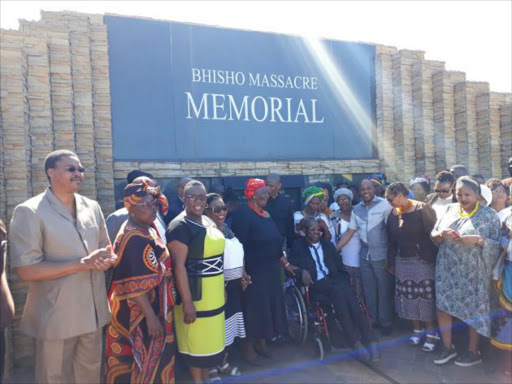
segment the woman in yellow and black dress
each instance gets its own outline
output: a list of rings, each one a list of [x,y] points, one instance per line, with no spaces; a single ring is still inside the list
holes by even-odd
[[[225,323],[224,308],[225,304],[224,285],[223,255],[225,243],[224,236],[211,219],[203,215],[207,199],[205,187],[201,182],[193,180],[187,183],[184,189],[185,210],[169,224],[166,235],[175,268],[176,283],[179,297],[175,310],[175,318],[178,350],[188,365],[193,380],[197,383],[208,381],[208,369],[221,364],[224,357],[225,335]]]
[[[130,184],[126,187],[124,203],[129,213],[128,219],[122,226],[115,241],[114,251],[119,257],[113,269],[111,292],[109,296],[112,312],[112,321],[108,326],[106,336],[106,367],[105,378],[107,383],[174,383],[175,346],[173,324],[174,291],[169,253],[153,225],[160,204],[164,212],[167,210],[167,201],[158,187],[154,188],[148,183]]]

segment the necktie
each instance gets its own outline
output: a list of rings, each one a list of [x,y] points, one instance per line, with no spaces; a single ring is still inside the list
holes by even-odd
[[[325,277],[327,277],[328,273],[329,272],[325,271],[322,265],[319,254],[317,249],[318,248],[314,246],[310,246],[313,248],[316,258],[320,270],[321,270]]]

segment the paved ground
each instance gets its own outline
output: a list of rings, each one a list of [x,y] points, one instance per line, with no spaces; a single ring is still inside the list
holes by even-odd
[[[510,376],[506,377],[493,365],[495,358],[491,355],[486,363],[468,368],[457,367],[453,363],[439,367],[432,363],[433,354],[423,352],[418,348],[407,345],[406,341],[408,336],[405,330],[394,331],[391,336],[380,339],[382,348],[382,358],[380,362],[374,365],[365,365],[339,350],[329,353],[321,363],[314,357],[314,348],[311,341],[301,348],[285,343],[270,347],[274,355],[274,360],[261,359],[262,367],[247,366],[241,359],[239,350],[235,349],[232,359],[244,372],[243,376],[234,380],[227,379],[223,382],[232,383],[340,383],[389,383],[393,384],[416,383],[464,383],[479,384],[483,383],[510,384],[512,380]],[[32,373],[26,370],[13,371],[6,383],[33,383]],[[186,371],[182,369],[177,372],[177,382],[188,381]]]

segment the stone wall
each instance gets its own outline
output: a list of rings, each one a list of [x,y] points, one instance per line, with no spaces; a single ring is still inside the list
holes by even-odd
[[[506,177],[508,159],[512,153],[512,95],[491,92],[487,83],[466,82],[464,73],[444,70],[444,62],[424,60],[424,52],[397,49],[389,46],[376,45],[376,107],[377,121],[375,143],[377,157],[372,160],[347,160],[288,162],[164,162],[113,162],[111,128],[107,31],[101,15],[43,11],[39,22],[21,21],[19,31],[1,31],[0,68],[1,79],[0,96],[0,217],[8,222],[15,206],[30,197],[43,191],[47,184],[43,166],[44,157],[52,150],[66,148],[76,151],[87,170],[82,193],[98,200],[106,214],[114,210],[114,179],[124,179],[131,169],[149,170],[155,177],[165,179],[186,176],[214,177],[262,175],[272,172],[288,175],[330,175],[384,171],[391,180],[406,181],[426,171],[432,178],[437,172],[456,163],[467,165],[471,173],[481,173],[486,177]],[[17,313],[14,325],[9,333],[10,362],[18,366],[33,364],[33,341],[21,334],[17,329],[26,295],[26,285],[9,272],[10,283],[15,297]]]

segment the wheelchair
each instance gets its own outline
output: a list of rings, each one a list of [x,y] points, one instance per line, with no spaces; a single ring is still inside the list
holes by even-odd
[[[303,286],[293,278],[288,278],[285,282],[283,286],[286,314],[288,322],[288,335],[293,343],[299,346],[303,346],[311,334],[313,339],[315,357],[322,361],[326,353],[330,352],[333,348],[339,349],[346,346],[344,341],[343,330],[336,316],[334,308],[327,297],[317,295],[314,300],[310,296],[308,288]],[[368,322],[371,330],[371,324],[366,308],[359,298],[359,303]]]

